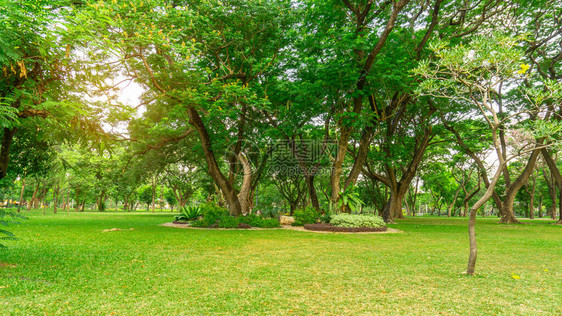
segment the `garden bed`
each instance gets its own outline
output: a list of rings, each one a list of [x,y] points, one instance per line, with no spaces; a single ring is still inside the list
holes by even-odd
[[[240,223],[238,227],[234,228],[220,228],[215,226],[207,227],[195,227],[191,226],[191,223],[187,222],[169,222],[171,223],[166,223],[159,225],[162,226],[180,228],[198,229],[207,230],[252,230],[273,229],[279,229],[280,227],[269,228],[253,227],[249,225],[241,223]]]
[[[386,227],[342,227],[334,226],[329,223],[318,223],[316,224],[305,224],[304,227],[305,230],[315,231],[336,232],[346,232],[350,233],[361,232],[385,232],[389,229]]]
[[[183,221],[174,221],[171,223],[178,225],[186,225],[190,226],[191,224],[191,222]]]

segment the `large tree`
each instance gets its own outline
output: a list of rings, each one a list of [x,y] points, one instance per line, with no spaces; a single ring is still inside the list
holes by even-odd
[[[252,172],[242,172],[242,176],[237,177],[236,168],[249,167],[251,163],[246,140],[255,138],[259,133],[259,110],[267,105],[264,85],[268,77],[274,75],[276,61],[286,45],[284,35],[288,30],[292,4],[288,1],[233,1],[135,1],[122,4],[110,2],[98,2],[83,19],[91,20],[92,15],[98,17],[99,25],[93,29],[91,37],[98,44],[90,50],[106,52],[95,61],[104,72],[111,73],[120,64],[122,77],[135,81],[147,90],[142,97],[143,105],[154,119],[144,121],[143,129],[156,129],[159,133],[160,143],[176,142],[193,135],[198,135],[201,153],[207,165],[208,173],[222,193],[233,216],[249,212],[252,187]]]

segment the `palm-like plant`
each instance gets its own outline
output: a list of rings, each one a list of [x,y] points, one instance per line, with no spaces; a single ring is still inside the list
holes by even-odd
[[[198,206],[185,206],[180,208],[180,215],[175,216],[175,220],[178,221],[192,221],[198,219],[202,214],[201,208]]]
[[[21,217],[10,211],[0,209],[0,225],[7,226],[10,221],[17,217]],[[0,242],[10,240],[17,240],[17,239],[13,233],[9,231],[2,229],[0,229]],[[0,244],[0,248],[5,248],[6,246],[1,243]]]
[[[364,203],[360,198],[355,186],[348,186],[342,193],[340,198],[338,202],[338,208],[341,209],[344,207],[348,208],[353,213],[358,212]]]

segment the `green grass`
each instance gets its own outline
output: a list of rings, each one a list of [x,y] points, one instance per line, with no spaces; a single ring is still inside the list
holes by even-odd
[[[8,243],[10,249],[0,250],[0,315],[28,315],[51,314],[79,315],[90,314],[144,315],[165,314],[306,314],[491,314],[560,315],[562,311],[562,227],[550,225],[553,221],[537,220],[528,225],[499,225],[496,218],[478,219],[477,228],[479,250],[476,277],[463,275],[468,255],[467,221],[459,218],[409,218],[391,226],[404,232],[397,234],[324,234],[283,230],[226,231],[192,230],[157,226],[172,219],[171,213],[61,213],[49,216],[35,211],[25,221],[9,227],[21,240]],[[136,229],[131,231],[101,232],[108,228]]]

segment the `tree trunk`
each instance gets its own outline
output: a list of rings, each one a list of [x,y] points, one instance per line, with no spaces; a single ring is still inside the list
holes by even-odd
[[[27,211],[29,211],[31,210],[33,205],[35,202],[36,196],[39,189],[39,182],[37,182],[31,199],[28,203]]]
[[[313,175],[306,175],[305,173],[305,181],[307,186],[309,198],[312,205],[318,212],[320,209],[318,198],[315,186],[314,185],[314,180],[315,176]]]
[[[75,205],[75,212],[78,212],[80,208],[80,204],[79,197],[80,189],[77,188],[75,194],[75,199],[74,199],[76,204]]]
[[[554,160],[546,148],[542,148],[541,152],[548,166],[551,173],[555,180],[559,190],[559,204],[558,202],[559,210],[559,221],[556,223],[562,225],[562,176]],[[556,205],[556,200],[555,195],[553,199],[553,204]]]
[[[332,165],[332,171],[330,177],[331,199],[332,205],[337,205],[340,197],[340,193],[341,189],[340,184],[341,176],[343,172],[343,163],[347,150],[350,134],[351,136],[351,127],[345,127],[344,125],[341,129],[340,137],[338,141],[337,146],[336,156],[334,161]]]
[[[416,214],[416,206],[418,193],[419,183],[420,177],[418,176],[416,180],[415,190],[414,194],[413,203],[413,209],[412,216],[415,216]]]
[[[529,211],[528,209],[530,219],[534,219],[534,201],[536,189],[536,182],[534,176],[532,179],[532,183],[531,190],[529,190],[528,186],[525,186],[525,189],[527,193],[528,193],[530,197],[529,206]]]
[[[53,213],[56,214],[57,214],[57,210],[60,191],[60,184],[57,184],[53,191]]]
[[[155,211],[155,198],[156,192],[155,194],[156,186],[156,176],[153,176],[152,187],[152,213],[156,212]]]
[[[0,179],[5,178],[10,159],[10,149],[14,136],[17,131],[17,128],[8,129],[10,128],[4,128],[3,133],[0,151]]]
[[[505,166],[501,162],[497,170],[484,195],[471,207],[469,221],[468,225],[469,237],[470,248],[469,253],[469,257],[466,274],[473,275],[475,271],[475,267],[477,256],[477,243],[475,229],[476,221],[476,217],[478,209],[482,207],[492,196],[496,185],[500,177]]]
[[[103,210],[104,212],[104,205],[103,205],[105,200],[104,198],[105,194],[105,190],[102,190],[98,198],[97,207],[98,205],[98,211],[102,212]]]
[[[390,192],[390,197],[388,201],[383,210],[382,217],[386,223],[394,223],[393,218],[404,218],[402,212],[402,208],[403,200],[406,192],[399,192],[402,191],[398,189],[393,191],[391,187]]]
[[[249,196],[251,187],[252,173],[251,166],[246,157],[244,153],[239,153],[237,158],[241,162],[243,169],[244,174],[243,177],[243,181],[242,186],[238,195],[238,199],[240,203],[242,215],[247,215],[250,211],[250,205]]]
[[[452,201],[449,205],[447,211],[447,216],[450,217],[455,214],[452,214],[452,209],[454,208],[455,204],[456,201],[461,188],[461,186],[459,186],[456,191]]]
[[[228,204],[230,215],[234,216],[238,216],[242,214],[240,202],[238,199],[237,192],[222,173],[216,160],[212,147],[210,136],[197,110],[193,107],[188,107],[189,122],[197,130],[207,165],[209,174],[212,178],[223,194]]]
[[[562,188],[559,188],[558,197],[558,222],[555,223],[562,226]]]
[[[534,169],[536,161],[538,157],[541,152],[541,149],[535,149],[531,154],[523,171],[517,178],[517,179],[510,184],[506,191],[505,197],[500,210],[502,216],[499,223],[521,223],[514,217],[513,206],[514,201],[516,195],[521,188],[527,181]],[[541,146],[542,142],[538,142],[536,146]]]
[[[19,202],[17,212],[20,213],[20,210],[23,203],[23,198],[25,186],[25,178],[22,178],[22,189],[21,187]]]
[[[533,195],[531,195],[530,203],[529,208],[529,217],[530,219],[534,219],[534,192]]]

